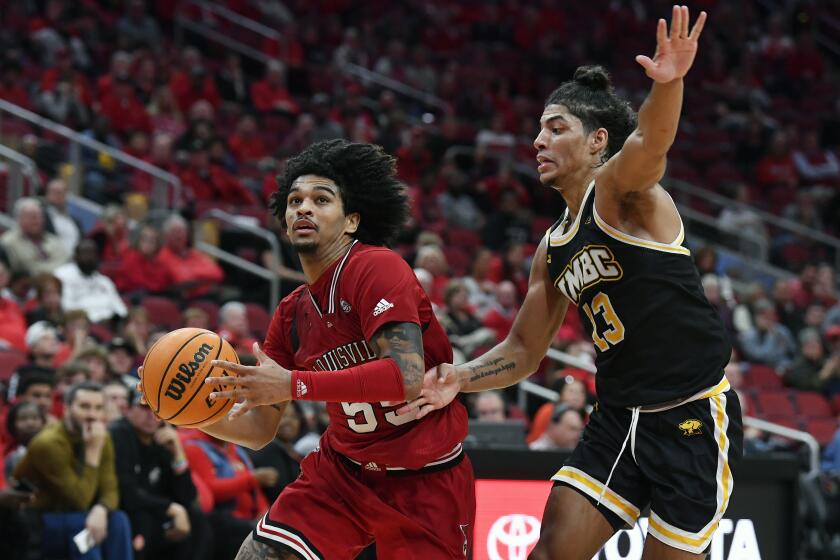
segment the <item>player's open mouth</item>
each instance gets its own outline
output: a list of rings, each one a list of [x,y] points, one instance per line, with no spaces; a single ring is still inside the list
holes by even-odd
[[[300,233],[309,233],[317,231],[317,227],[311,222],[309,220],[301,219],[296,222],[293,226],[293,231]]]
[[[547,170],[549,165],[554,165],[554,162],[548,158],[544,156],[538,155],[536,159],[537,159],[538,165],[537,172],[541,173]]]

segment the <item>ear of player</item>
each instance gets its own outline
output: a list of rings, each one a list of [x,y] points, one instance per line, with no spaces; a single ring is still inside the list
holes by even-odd
[[[643,55],[638,55],[635,59],[645,70],[648,77],[659,83],[667,83],[685,76],[692,65],[697,51],[698,40],[705,24],[707,16],[706,12],[701,12],[693,28],[689,31],[690,16],[688,6],[673,6],[671,26],[669,34],[665,19],[660,19],[657,26],[657,47],[653,58]]]

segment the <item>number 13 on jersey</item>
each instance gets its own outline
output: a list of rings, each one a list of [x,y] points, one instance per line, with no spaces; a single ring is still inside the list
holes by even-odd
[[[603,353],[623,341],[625,336],[625,328],[615,311],[607,294],[600,292],[592,299],[591,307],[589,303],[582,303],[582,309],[592,323],[592,339],[597,348]],[[600,333],[596,317],[601,315],[606,326]]]

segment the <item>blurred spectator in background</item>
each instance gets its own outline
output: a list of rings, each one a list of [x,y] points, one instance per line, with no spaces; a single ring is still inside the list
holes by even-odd
[[[83,349],[76,355],[76,359],[85,365],[88,369],[88,375],[90,380],[100,384],[104,384],[112,378],[109,368],[106,350],[97,345],[92,345]]]
[[[128,77],[116,77],[112,83],[111,91],[103,97],[99,108],[100,114],[105,116],[111,124],[111,130],[119,136],[124,142],[130,138],[132,132],[141,131],[147,133],[152,133],[152,122],[144,105],[137,96],[132,79]]]
[[[432,301],[437,304],[442,304],[444,300],[444,292],[449,283],[448,266],[445,255],[439,246],[435,244],[421,245],[417,251],[414,261],[414,267],[426,270],[432,275],[431,290],[426,291]]]
[[[240,117],[237,123],[235,130],[228,140],[230,151],[239,163],[253,163],[267,156],[268,152],[265,144],[259,133],[256,120],[252,114],[245,114]]]
[[[581,411],[563,403],[559,403],[555,406],[545,433],[529,445],[530,450],[572,450],[577,446],[584,427],[584,418]]]
[[[44,192],[44,204],[45,230],[57,236],[63,243],[68,254],[72,253],[81,236],[81,229],[79,223],[68,213],[67,192],[68,188],[65,180],[59,176],[50,180],[46,185]]]
[[[25,339],[30,357],[31,364],[45,368],[52,368],[61,364],[56,364],[56,358],[61,350],[61,345],[58,336],[56,328],[46,321],[40,321],[31,325],[27,330]]]
[[[804,186],[819,185],[836,186],[840,185],[840,162],[835,154],[831,151],[821,147],[819,132],[813,129],[808,129],[803,132],[802,140],[799,146],[793,152],[793,160],[802,183]]]
[[[312,114],[314,121],[314,127],[312,133],[312,141],[316,142],[340,138],[344,136],[344,131],[341,125],[337,120],[333,119],[330,113],[331,107],[331,101],[329,95],[320,91],[312,97]]]
[[[557,402],[546,402],[539,407],[534,415],[526,441],[530,444],[540,438],[545,432],[555,412],[556,404],[558,403],[567,405],[583,413],[587,412],[588,391],[584,382],[580,379],[570,374],[573,368],[565,368],[547,376],[547,380],[554,377],[555,381],[551,382],[549,388],[558,392]]]
[[[509,333],[513,325],[514,320],[519,310],[519,296],[517,288],[512,282],[506,280],[496,285],[495,295],[496,305],[492,306],[483,317],[483,325],[493,330],[498,341],[504,340]]]
[[[194,297],[200,295],[207,294],[221,282],[224,276],[222,269],[206,255],[188,246],[188,223],[178,215],[171,215],[163,225],[164,243],[159,256],[162,265],[167,271],[174,284],[173,288],[183,290],[186,296]]]
[[[445,311],[442,323],[453,346],[462,352],[465,357],[470,357],[481,347],[497,343],[494,331],[483,326],[481,322],[473,313],[469,305],[467,291],[462,282],[456,279],[449,282],[444,295]]]
[[[196,489],[192,481],[188,462],[179,437],[174,428],[160,421],[146,404],[141,403],[139,393],[132,392],[131,404],[127,406],[123,416],[110,425],[109,430],[113,439],[116,459],[116,470],[120,491],[120,506],[130,517],[133,534],[143,536],[143,547],[134,553],[137,560],[165,558],[175,560],[206,559],[213,543],[207,522],[196,505]]]
[[[188,113],[197,101],[206,101],[214,109],[218,107],[220,102],[220,97],[213,78],[207,74],[200,52],[195,47],[186,47],[183,51],[181,58],[181,64],[176,71],[172,72],[169,85],[174,95],[180,110],[184,113]]]
[[[790,331],[783,325],[778,322],[777,312],[773,303],[766,299],[761,299],[754,304],[754,327],[740,334],[739,340],[744,353],[749,360],[769,365],[777,370],[787,365],[796,354],[797,346]]]
[[[834,381],[834,376],[840,373],[836,363],[832,366],[825,358],[825,353],[822,340],[819,331],[813,328],[805,328],[799,334],[799,355],[784,371],[783,379],[786,386],[808,391],[822,391],[825,386]]]
[[[109,153],[90,148],[82,148],[82,157],[84,172],[84,179],[82,183],[82,195],[100,204],[119,199],[119,188],[115,180],[119,171],[118,163]],[[82,131],[82,135],[102,143],[111,148],[119,149],[121,145],[119,138],[113,133],[109,119],[103,114],[96,113],[93,118],[90,128]]]
[[[213,144],[213,139],[209,142],[196,138],[190,145],[189,166],[180,174],[180,178],[186,190],[196,201],[222,203],[241,205],[256,204],[256,197],[242,185],[237,178],[216,161],[212,161],[209,152]]]
[[[131,50],[144,47],[153,51],[158,51],[162,48],[161,35],[157,22],[146,13],[145,1],[141,0],[129,0],[125,5],[125,14],[117,22],[116,30],[121,49]]]
[[[24,197],[15,202],[14,210],[16,225],[0,237],[0,241],[8,257],[11,268],[25,271],[31,276],[43,273],[51,273],[61,265],[68,261],[71,253],[67,251],[63,243],[57,236],[45,231],[43,210],[37,199]]]
[[[111,373],[114,378],[119,379],[129,387],[136,382],[137,377],[136,372],[135,361],[137,354],[133,344],[129,340],[119,336],[116,336],[107,343],[107,352],[108,366]]]
[[[503,395],[500,391],[492,390],[479,393],[476,397],[474,403],[474,410],[475,416],[478,420],[490,422],[504,422],[507,418],[506,407]]]
[[[15,480],[27,480],[36,488],[34,507],[41,512],[42,529],[41,536],[43,556],[48,557],[65,557],[69,552],[72,558],[84,558],[77,551],[72,537],[87,528],[94,544],[109,558],[132,558],[130,525],[126,514],[118,509],[118,485],[115,469],[113,443],[107,432],[103,417],[104,402],[101,385],[86,382],[75,386],[68,392],[64,421],[45,428],[30,442],[27,453],[13,473]],[[91,557],[99,557],[95,552]]]
[[[219,328],[218,333],[233,346],[238,353],[253,353],[253,344],[257,341],[250,332],[247,314],[245,305],[240,302],[233,301],[225,304],[219,309]]]
[[[296,401],[290,401],[286,407],[278,425],[274,440],[261,449],[257,450],[246,449],[256,469],[267,467],[276,469],[278,473],[276,484],[262,487],[269,502],[273,502],[286,486],[297,478],[300,472],[299,464],[301,456],[295,449],[295,445],[308,431],[300,403]]]
[[[46,425],[47,418],[44,410],[34,402],[21,401],[16,403],[9,409],[6,419],[6,432],[10,437],[4,462],[4,474],[6,481],[10,480],[15,469],[25,455],[29,443]]]
[[[99,250],[95,242],[91,239],[85,239],[79,242],[75,252],[75,260],[60,267],[55,272],[55,276],[62,282],[62,306],[65,311],[80,309],[84,311],[92,322],[97,323],[127,316],[127,309],[118,292],[112,280],[99,272]]]
[[[223,63],[216,73],[216,82],[218,91],[222,99],[227,102],[237,104],[240,106],[246,106],[250,104],[250,79],[243,70],[240,55],[233,51],[228,51],[225,55]]]
[[[88,124],[90,117],[90,113],[84,99],[84,90],[68,76],[63,76],[58,78],[53,88],[42,90],[37,100],[37,105],[41,112],[48,118],[59,123],[75,129],[82,128]]]
[[[182,313],[184,327],[189,328],[210,329],[211,327],[208,314],[204,310],[197,307],[189,307]]]
[[[109,204],[104,209],[100,220],[89,233],[88,237],[94,240],[98,249],[99,258],[104,262],[115,262],[130,248],[129,240],[128,219],[124,207],[117,204]]]
[[[517,193],[510,191],[503,191],[499,196],[500,201],[494,212],[489,215],[482,234],[482,239],[485,245],[492,250],[497,251],[512,243],[524,243],[529,241],[531,234],[531,227],[527,210],[523,209],[518,199]]]
[[[27,348],[25,340],[27,325],[26,320],[17,303],[6,297],[0,296],[0,348],[11,349],[16,349],[20,351],[25,352]],[[10,276],[7,264],[0,259],[0,290],[5,289],[8,283]]]
[[[272,487],[277,483],[279,476],[277,469],[273,467],[254,468],[250,458],[242,447],[202,434],[187,442],[184,448],[190,467],[196,475],[212,491],[215,507],[210,516],[210,523],[216,540],[214,546],[216,560],[226,560],[234,557],[242,541],[250,533],[257,518],[268,509],[268,503],[262,491],[263,487]]]
[[[705,296],[717,313],[729,333],[734,333],[734,327],[732,319],[732,312],[727,303],[722,297],[719,278],[716,274],[706,274],[701,277],[701,282]]]
[[[57,396],[61,398],[62,405],[67,393],[72,386],[79,384],[85,381],[90,381],[90,372],[88,367],[82,362],[78,360],[70,360],[61,365],[57,371],[55,379],[54,391]]]
[[[264,79],[254,82],[251,86],[251,100],[255,109],[261,112],[279,112],[291,115],[297,115],[301,109],[286,87],[285,65],[279,60],[271,60],[266,63]]]
[[[150,335],[152,326],[150,322],[145,308],[138,306],[130,309],[127,319],[123,326],[122,334],[132,346],[137,355],[145,355],[148,347],[148,342]]]
[[[61,336],[64,342],[57,356],[56,360],[62,362],[76,355],[89,345],[96,344],[96,340],[91,336],[90,331],[91,325],[86,312],[80,309],[65,312],[62,323]]]
[[[737,204],[724,206],[717,220],[718,227],[723,231],[734,234],[741,235],[745,234],[759,242],[766,242],[768,238],[764,221],[755,209],[751,206],[753,202],[750,198],[750,187],[744,183],[738,183],[731,187]]]
[[[26,83],[21,79],[22,68],[20,62],[12,58],[6,58],[0,65],[0,98],[20,106],[28,110],[32,110],[31,96],[24,85]]]
[[[130,389],[122,381],[116,380],[109,380],[103,385],[104,407],[104,416],[106,425],[121,418],[129,407]]]
[[[168,274],[168,270],[163,264],[160,258],[160,233],[152,224],[145,224],[139,229],[134,247],[127,249],[119,258],[119,265],[113,276],[114,283],[120,292],[131,294],[161,293],[173,283]]]
[[[19,370],[16,388],[16,397],[21,401],[31,403],[37,406],[46,416],[50,413],[52,406],[52,396],[55,379],[55,371],[51,369],[32,367]]]
[[[44,320],[56,325],[63,323],[63,310],[61,306],[61,283],[56,277],[51,274],[42,274],[35,277],[33,282],[34,286],[36,299],[34,308],[26,313],[26,321],[30,325],[38,321]]]
[[[462,228],[479,231],[484,227],[485,218],[468,186],[469,180],[465,173],[452,164],[447,164],[441,169],[440,176],[444,186],[444,190],[438,197],[437,202],[442,216],[451,227]]]

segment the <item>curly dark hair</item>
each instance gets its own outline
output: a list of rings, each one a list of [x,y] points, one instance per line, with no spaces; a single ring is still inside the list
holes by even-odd
[[[283,222],[289,193],[293,183],[300,176],[311,174],[331,179],[339,188],[345,215],[356,213],[360,214],[359,227],[353,236],[364,244],[387,246],[396,238],[407,219],[409,212],[409,200],[405,186],[396,177],[396,160],[379,146],[369,144],[348,142],[342,138],[314,143],[296,156],[289,159],[284,170],[277,178],[278,190],[271,195],[269,206],[275,216]]]
[[[565,106],[571,114],[580,119],[586,133],[602,127],[608,131],[608,145],[602,154],[602,163],[606,161],[621,149],[626,139],[636,127],[637,117],[629,103],[617,96],[611,84],[609,75],[603,66],[582,66],[576,69],[572,80],[564,82],[550,94],[544,105],[559,104]]]

